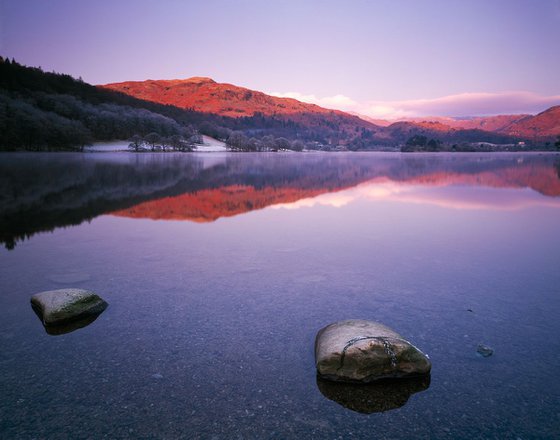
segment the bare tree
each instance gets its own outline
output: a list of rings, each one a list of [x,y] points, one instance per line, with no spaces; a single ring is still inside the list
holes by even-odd
[[[140,136],[136,134],[129,139],[130,144],[129,142],[128,148],[136,152],[140,151],[144,143],[144,141],[141,136]]]

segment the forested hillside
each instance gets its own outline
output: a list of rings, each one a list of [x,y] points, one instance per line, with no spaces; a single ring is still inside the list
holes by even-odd
[[[156,106],[147,106],[139,100],[102,90],[63,74],[47,73],[38,68],[31,68],[23,66],[14,61],[0,59],[0,148],[4,150],[25,148],[34,150],[65,149],[80,148],[92,142],[117,139],[127,139],[136,134],[144,135],[153,132],[165,136],[189,134],[188,123],[188,112],[182,112],[183,122],[173,117],[171,109],[160,109]]]

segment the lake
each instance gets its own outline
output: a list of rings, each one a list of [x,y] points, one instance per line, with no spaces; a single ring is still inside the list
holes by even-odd
[[[174,438],[196,439],[377,438],[529,439],[554,437],[560,432],[560,154],[402,154],[398,153],[256,154],[9,153],[0,155],[0,343],[0,434],[3,439]],[[331,322],[352,318],[376,320],[392,327],[430,356],[433,365],[431,378],[357,386],[331,384],[316,378],[313,349],[316,332]],[[91,325],[60,335],[48,334],[29,305],[31,294],[68,287],[93,289],[110,305]],[[479,343],[494,349],[488,358],[476,353]]]

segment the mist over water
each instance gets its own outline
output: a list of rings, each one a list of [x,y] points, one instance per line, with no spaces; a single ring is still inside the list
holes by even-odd
[[[387,154],[98,154],[6,154],[0,159],[0,310],[4,311],[0,329],[3,398],[0,404],[0,431],[4,438],[245,438],[552,438],[559,432],[557,371],[560,366],[560,270],[560,156],[552,154],[417,155]],[[334,321],[351,318],[374,319],[394,328],[430,356],[433,366],[431,380],[353,390],[319,382],[314,369],[313,344],[317,330]],[[33,293],[67,287],[91,288],[110,304],[94,322],[70,332],[53,336],[47,333],[28,303]],[[493,355],[485,358],[476,353],[479,343],[493,348]]]

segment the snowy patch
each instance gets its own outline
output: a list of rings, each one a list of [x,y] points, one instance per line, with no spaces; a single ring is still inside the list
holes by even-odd
[[[129,143],[128,141],[124,141],[116,140],[118,141],[104,142],[94,143],[93,145],[85,147],[83,151],[98,152],[103,152],[124,151],[128,151],[128,147]]]
[[[196,145],[196,152],[223,152],[227,151],[226,148],[225,143],[209,136],[203,135],[203,145]]]

